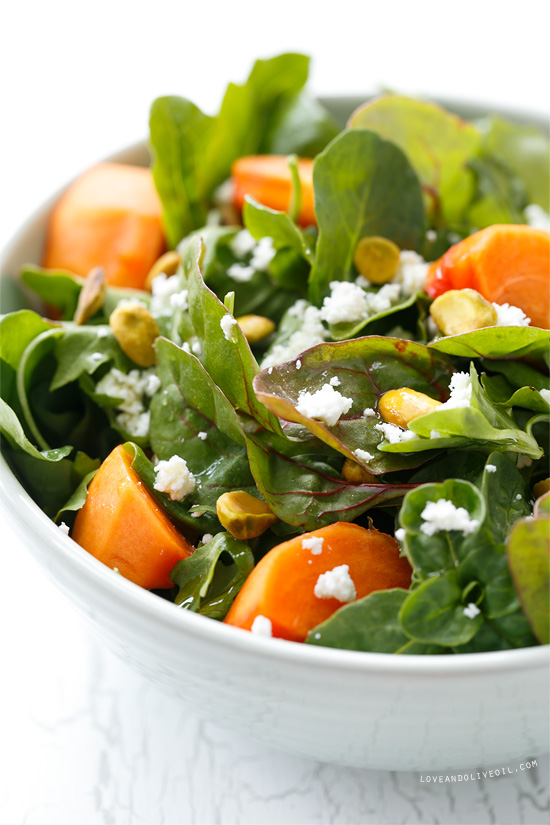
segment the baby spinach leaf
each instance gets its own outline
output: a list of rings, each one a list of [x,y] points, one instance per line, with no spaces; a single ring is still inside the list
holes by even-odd
[[[482,135],[482,151],[484,155],[494,158],[510,169],[525,185],[528,191],[530,202],[539,204],[547,212],[550,208],[550,145],[548,136],[536,127],[516,124],[499,117],[494,116],[480,124]]]
[[[174,604],[221,621],[227,613],[235,597],[254,566],[254,557],[248,543],[236,539],[228,533],[221,533],[216,534],[207,544],[199,546],[191,556],[178,562],[171,572],[171,579],[179,589]]]
[[[470,482],[456,479],[449,479],[441,483],[425,484],[408,493],[405,498],[399,516],[400,526],[406,530],[404,548],[411,564],[422,578],[442,573],[458,566],[472,548],[467,536],[458,530],[437,529],[432,535],[426,532],[426,523],[422,515],[428,503],[443,500],[452,502],[455,506],[463,508],[470,520],[475,520],[480,527],[486,514],[486,505],[479,491]]]
[[[261,494],[272,510],[282,521],[308,531],[340,520],[352,521],[374,506],[397,504],[412,485],[406,484],[355,484],[345,481],[333,468],[324,457],[312,454],[285,455],[270,443],[270,438],[260,434],[246,434],[249,463],[252,473]]]
[[[371,472],[380,473],[405,467],[417,466],[423,460],[413,456],[390,456],[377,449],[384,437],[374,426],[380,421],[377,416],[363,417],[363,409],[376,407],[380,396],[388,390],[405,386],[441,399],[446,399],[448,380],[453,371],[450,362],[424,346],[413,342],[374,336],[370,336],[347,341],[314,346],[300,356],[301,367],[298,371],[293,361],[270,370],[264,370],[253,381],[257,396],[273,412],[283,419],[301,424],[327,444],[351,459],[365,465]],[[307,417],[297,411],[301,393],[306,389],[313,394],[335,377],[339,380],[337,391],[347,398],[354,399],[351,408],[334,426],[328,426],[324,421]],[[373,458],[366,461],[355,454],[357,449],[370,452]]]
[[[377,235],[390,239],[404,249],[419,249],[424,236],[424,213],[421,190],[417,177],[402,151],[394,144],[382,139],[373,132],[361,129],[342,133],[315,159],[313,174],[315,209],[319,230],[315,264],[312,269],[310,279],[310,300],[317,305],[321,301],[330,281],[335,279],[348,280],[354,275],[353,257],[358,243],[364,236]]]
[[[525,386],[512,393],[510,385],[502,376],[486,376],[483,382],[484,388],[493,404],[507,408],[515,407],[515,406],[541,413],[548,413],[549,409],[549,403],[545,401],[539,390],[534,387]]]
[[[99,465],[99,460],[94,462],[95,467],[88,472],[82,479],[72,494],[62,507],[60,508],[55,517],[55,522],[58,523],[66,518],[68,514],[73,514],[82,508],[86,500],[89,485],[96,473]]]
[[[26,349],[33,340],[41,334],[54,328],[53,324],[43,319],[35,312],[28,310],[22,310],[0,317],[0,386],[1,396],[15,411],[18,416],[22,417],[22,409],[17,395],[16,384],[16,374],[22,356]]]
[[[439,646],[429,646],[414,641],[404,632],[399,619],[399,611],[409,593],[405,590],[395,589],[373,593],[339,609],[327,620],[313,629],[308,635],[305,643],[342,649],[381,653],[412,654],[425,654],[442,652]]]
[[[516,523],[509,538],[507,549],[508,562],[511,574],[524,611],[538,640],[544,644],[550,644],[550,518],[536,518],[534,519],[522,519]]]
[[[277,418],[257,399],[252,386],[253,379],[258,371],[258,367],[245,336],[224,305],[204,283],[199,267],[201,252],[200,239],[194,238],[189,241],[186,274],[189,293],[190,316],[202,349],[201,361],[206,370],[234,407],[256,418],[264,427],[280,433],[280,428]],[[221,325],[222,320],[229,325],[225,332]]]
[[[56,390],[76,380],[83,375],[93,375],[100,366],[108,364],[121,370],[125,373],[136,366],[123,352],[109,327],[66,325],[56,345],[55,354],[57,361],[57,367],[51,383],[51,389]]]
[[[54,327],[43,332],[31,341],[24,351],[20,359],[16,375],[16,383],[18,399],[22,412],[22,417],[25,428],[32,436],[35,442],[44,450],[48,450],[50,446],[47,442],[35,421],[29,398],[29,393],[34,380],[36,371],[48,354],[52,353],[59,338],[64,335],[64,330],[58,327]]]
[[[550,331],[526,326],[502,327],[488,327],[469,332],[437,339],[429,344],[430,348],[450,355],[471,358],[504,359],[518,359],[526,356],[535,357],[544,355],[548,350],[550,342]]]
[[[481,612],[473,618],[468,617],[464,612],[465,605],[462,601],[462,591],[457,570],[450,570],[440,575],[424,581],[408,595],[399,612],[399,618],[402,628],[409,637],[423,643],[447,646],[457,646],[469,642],[480,629],[485,621]]]
[[[467,219],[469,223],[479,229],[495,224],[504,224],[508,223],[521,224],[525,223],[523,212],[528,203],[527,192],[521,180],[495,159],[490,157],[478,157],[471,160],[469,166],[474,170],[477,180],[476,195],[468,210]]]
[[[514,523],[519,519],[530,514],[530,507],[528,503],[531,497],[529,489],[522,475],[517,467],[517,455],[498,452],[493,452],[488,456],[485,470],[478,485],[487,503],[487,525],[495,542],[504,544]],[[487,467],[496,467],[496,470],[489,471]]]
[[[520,389],[524,387],[533,387],[539,390],[549,388],[549,379],[548,374],[546,374],[532,365],[523,361],[482,359],[481,362],[484,368],[497,373],[505,377],[511,388],[510,395],[513,389]]]
[[[441,222],[441,212],[446,222],[458,222],[471,198],[473,187],[471,172],[467,168],[468,161],[477,153],[480,141],[477,129],[436,104],[392,94],[380,97],[366,103],[355,111],[349,119],[348,127],[354,129],[370,129],[381,137],[396,144],[406,155],[417,175],[425,192],[431,198],[430,209],[435,223]]]
[[[267,133],[264,138],[263,149],[267,154],[287,155],[294,152],[301,157],[314,157],[325,148],[328,143],[339,133],[340,127],[321,103],[315,98],[303,91],[298,95],[282,101],[272,115]]]
[[[314,264],[314,253],[312,239],[297,226],[287,213],[274,210],[260,204],[251,197],[247,195],[243,211],[243,221],[245,226],[254,238],[258,240],[266,236],[272,238],[274,249],[291,248],[310,264]]]

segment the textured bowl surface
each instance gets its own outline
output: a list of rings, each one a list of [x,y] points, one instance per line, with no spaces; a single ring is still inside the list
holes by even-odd
[[[544,647],[491,653],[433,657],[368,654],[304,646],[280,640],[262,638],[185,611],[141,589],[109,570],[68,538],[38,509],[1,457],[0,462],[0,501],[6,516],[18,530],[25,545],[110,649],[201,715],[271,745],[320,760],[378,769],[419,770],[463,769],[503,764],[515,758],[540,755],[548,750],[549,734],[548,712],[550,648]],[[20,307],[24,299],[13,279],[23,262],[39,262],[48,215],[55,197],[28,220],[5,253],[2,262],[2,313]],[[110,159],[146,165],[148,158],[146,145],[138,144]],[[334,110],[350,111],[360,100],[330,101]],[[478,107],[450,105],[470,117],[487,113]]]

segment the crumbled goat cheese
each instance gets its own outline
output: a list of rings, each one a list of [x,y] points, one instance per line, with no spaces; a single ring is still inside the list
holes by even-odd
[[[182,501],[188,494],[192,493],[195,487],[195,478],[188,468],[187,463],[184,459],[174,454],[169,460],[160,460],[154,469],[156,479],[154,485],[155,490],[168,494],[171,500],[176,501]]]
[[[527,456],[522,454],[518,454],[517,464],[517,468],[520,469],[526,468],[531,466],[533,462],[531,458]]]
[[[405,540],[406,536],[406,530],[403,528],[398,528],[395,532],[395,537],[397,541],[401,543]]]
[[[89,356],[92,361],[101,361],[105,358],[104,354],[103,354],[99,352],[94,352]]]
[[[550,233],[550,215],[541,207],[537,204],[529,204],[524,210],[524,214],[527,221],[531,227],[545,231]]]
[[[188,307],[188,289],[183,289],[180,291],[170,295],[170,306],[175,309],[179,309],[185,311]]]
[[[365,408],[363,411],[362,415],[364,418],[375,417],[376,415],[376,411],[372,408]]]
[[[321,310],[321,319],[330,324],[359,321],[367,317],[369,313],[369,304],[366,292],[360,287],[353,283],[345,281],[332,281],[330,285],[331,295],[325,298]]]
[[[270,376],[273,372],[273,367],[271,367],[273,366],[269,367],[267,371]]]
[[[369,452],[362,449],[356,449],[353,454],[361,461],[368,462],[373,460],[374,456]]]
[[[231,250],[237,258],[244,258],[253,251],[256,245],[256,241],[248,230],[243,229],[234,236],[229,245]]]
[[[300,370],[302,366],[302,363],[300,359],[299,358],[296,362],[296,366],[295,364],[297,370]]]
[[[273,240],[269,237],[264,237],[259,240],[253,251],[252,257],[249,264],[257,271],[265,271],[276,254],[276,250],[273,246]]]
[[[428,536],[432,536],[441,531],[459,531],[465,536],[474,532],[479,526],[479,521],[471,518],[467,510],[462,507],[456,507],[452,502],[445,499],[440,499],[436,501],[429,501],[422,512],[421,517],[424,523],[421,526],[421,531]]]
[[[247,282],[251,280],[256,271],[253,266],[239,263],[234,263],[228,268],[227,273],[229,277],[238,282]]]
[[[192,353],[198,356],[202,354],[202,349],[201,345],[199,341],[195,341],[192,345],[191,347]]]
[[[232,341],[232,335],[233,327],[237,325],[237,322],[231,315],[227,314],[221,318],[220,322],[220,326],[224,334],[225,339],[228,341]]]
[[[497,471],[497,466],[492,464],[487,464],[485,468],[487,472],[492,473],[498,472]]]
[[[430,439],[437,439],[441,437],[441,433],[437,431],[434,429],[433,428],[430,432]]]
[[[322,420],[329,426],[334,426],[343,414],[347,413],[353,405],[353,399],[344,396],[329,384],[325,384],[321,389],[313,393],[306,391],[300,392],[296,409],[299,413],[307,417]]]
[[[428,229],[426,233],[426,239],[431,242],[433,242],[437,240],[437,232],[432,229]]]
[[[187,341],[182,344],[182,348],[186,353],[191,354],[191,348],[188,342]]]
[[[98,338],[104,338],[109,336],[110,332],[110,328],[105,326],[101,326],[97,327],[97,333],[96,333]]]
[[[343,564],[332,569],[324,573],[319,576],[314,588],[314,595],[320,599],[325,599],[334,598],[343,603],[354,601],[357,596],[354,583],[349,574],[349,565]]]
[[[272,366],[277,366],[287,361],[292,360],[309,348],[323,342],[327,336],[327,332],[321,321],[319,309],[309,305],[301,299],[288,311],[300,320],[300,328],[296,330],[285,344],[276,344],[261,362],[262,369]]]
[[[340,385],[341,383],[340,378],[339,380],[338,376],[334,376],[330,379],[329,383],[331,386],[336,387]]]
[[[203,440],[203,441],[207,439],[207,432],[203,431],[199,431],[197,435],[199,439]]]
[[[60,522],[58,526],[59,530],[63,533],[67,535],[69,535],[70,529],[68,525],[64,522]]]
[[[450,399],[436,408],[436,411],[449,409],[469,407],[471,402],[472,388],[472,384],[470,374],[463,372],[458,372],[453,374],[449,385],[450,393]]]
[[[324,537],[310,536],[312,537],[302,539],[302,548],[307,550],[308,549],[311,551],[312,555],[320,555],[322,552],[324,541]]]
[[[209,543],[213,538],[213,534],[207,533],[202,536],[201,543],[204,545]]]
[[[181,290],[180,278],[177,275],[169,276],[162,272],[153,279],[151,286],[152,297],[150,303],[150,311],[154,316],[165,315],[170,315],[172,310],[179,300],[176,296],[182,292],[187,292],[187,290]],[[187,302],[187,294],[184,301]],[[175,298],[176,304],[172,303]]]
[[[475,603],[471,602],[463,609],[463,614],[470,619],[474,619],[481,612]]]
[[[118,425],[132,435],[140,437],[147,435],[149,428],[149,413],[145,408],[143,401],[143,396],[152,396],[160,386],[160,381],[153,369],[140,371],[135,369],[126,374],[117,368],[112,368],[96,385],[95,392],[100,395],[105,395],[114,399],[121,399],[116,408],[121,411],[115,418]]]
[[[391,444],[412,440],[418,437],[412,431],[403,429],[396,425],[384,422],[381,422],[373,426],[375,429],[382,433],[385,440]]]
[[[400,261],[399,268],[393,279],[393,284],[399,285],[405,296],[409,297],[424,290],[429,264],[422,257],[412,250],[405,250],[400,252]]]
[[[497,313],[497,319],[496,326],[529,326],[531,319],[518,307],[505,303],[501,305],[493,302],[493,306]]]
[[[539,393],[545,402],[550,405],[550,390],[546,389],[542,388],[544,389],[539,390]]]
[[[519,501],[523,499],[522,495],[518,493],[515,498],[516,501]]]
[[[251,632],[256,635],[266,637],[273,637],[272,627],[272,623],[270,619],[262,615],[257,615],[254,620],[251,627]]]
[[[368,315],[375,315],[390,309],[392,305],[399,299],[401,292],[401,285],[394,283],[384,284],[376,293],[367,293],[368,311]]]

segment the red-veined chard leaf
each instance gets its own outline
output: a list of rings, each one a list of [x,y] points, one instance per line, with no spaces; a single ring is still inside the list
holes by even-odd
[[[516,522],[509,539],[507,547],[508,562],[513,580],[524,611],[538,640],[545,645],[550,642],[550,519],[546,518],[524,519]]]
[[[256,394],[275,414],[286,420],[302,424],[321,440],[346,456],[362,464],[370,471],[376,474],[417,465],[428,457],[392,456],[377,449],[384,437],[374,426],[381,421],[377,415],[364,418],[363,411],[367,408],[375,408],[381,395],[392,388],[409,387],[442,400],[448,396],[447,386],[453,369],[448,359],[415,342],[375,336],[370,336],[342,342],[319,344],[300,355],[301,368],[297,370],[297,360],[262,372],[253,380]],[[337,392],[354,400],[351,409],[339,419],[335,426],[302,415],[295,409],[304,390],[314,393],[334,378],[338,379]],[[359,449],[374,455],[371,460],[360,459],[354,452]]]
[[[355,484],[345,481],[322,456],[309,454],[305,455],[285,455],[272,445],[270,436],[261,433],[246,435],[250,466],[259,490],[274,513],[283,521],[307,531],[338,521],[353,521],[370,508],[381,505],[398,503],[413,485],[407,484]]]
[[[364,237],[372,235],[383,236],[395,242],[403,249],[419,249],[424,236],[424,212],[421,189],[417,177],[405,155],[396,145],[367,130],[343,132],[315,159],[313,174],[315,212],[319,230],[315,262],[310,275],[310,300],[319,305],[331,280],[350,280],[355,274],[353,259],[358,242]]]

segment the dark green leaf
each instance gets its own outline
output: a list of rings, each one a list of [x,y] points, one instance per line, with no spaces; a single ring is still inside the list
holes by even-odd
[[[294,152],[301,157],[314,157],[325,148],[328,143],[337,135],[341,128],[319,101],[312,97],[306,91],[296,96],[281,102],[272,116],[268,132],[265,137],[263,147],[266,154],[286,155]]]
[[[544,644],[550,643],[550,519],[545,518],[519,520],[515,525],[510,536],[507,547],[508,561],[512,577],[524,611],[538,640]]]
[[[542,355],[548,351],[550,340],[550,331],[528,326],[498,327],[485,328],[469,332],[437,339],[430,343],[430,348],[455,356],[470,358],[506,359],[518,359],[528,355],[532,358]]]

